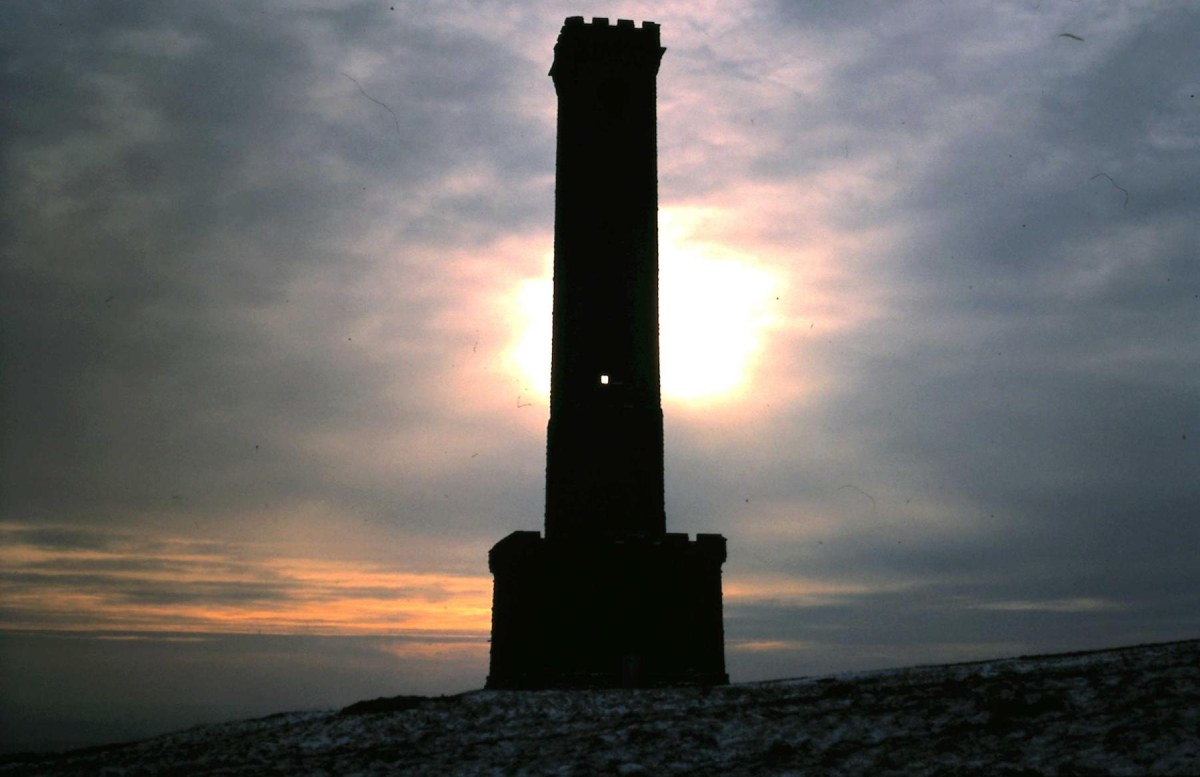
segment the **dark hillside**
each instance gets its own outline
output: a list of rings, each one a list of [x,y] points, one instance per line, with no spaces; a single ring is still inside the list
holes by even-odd
[[[292,713],[189,730],[136,743],[51,756],[10,756],[0,761],[0,774],[392,774],[743,774],[788,773],[887,775],[989,774],[993,775],[1200,774],[1200,640],[1108,650],[727,686],[708,690],[474,692],[452,697],[379,699],[340,711]]]

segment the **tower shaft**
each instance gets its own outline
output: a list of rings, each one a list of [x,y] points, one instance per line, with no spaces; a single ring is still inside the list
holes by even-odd
[[[586,25],[581,17],[567,18],[557,43],[551,71],[558,97],[551,414],[548,428],[546,538],[660,536],[665,532],[663,480],[663,429],[659,375],[656,126],[656,78],[662,54],[658,24],[646,23],[640,28],[623,21],[612,27],[603,18]]]

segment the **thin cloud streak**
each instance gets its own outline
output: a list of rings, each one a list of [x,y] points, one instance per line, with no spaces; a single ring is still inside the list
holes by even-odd
[[[426,639],[451,634],[482,640],[490,626],[490,578],[428,573],[406,573],[353,562],[278,558],[262,545],[195,543],[186,540],[142,542],[129,535],[106,536],[99,532],[48,532],[43,529],[6,526],[0,554],[5,570],[0,577],[5,628],[27,630],[192,632],[202,634],[241,633],[408,636]]]

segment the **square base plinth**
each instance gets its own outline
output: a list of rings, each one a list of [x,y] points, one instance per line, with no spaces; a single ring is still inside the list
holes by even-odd
[[[656,539],[546,540],[537,532],[515,532],[497,543],[489,553],[489,566],[494,576],[493,619],[489,689],[644,687],[661,685],[729,683],[724,661],[721,568],[726,556],[726,539],[720,535],[702,534],[690,541],[685,534],[668,534]]]

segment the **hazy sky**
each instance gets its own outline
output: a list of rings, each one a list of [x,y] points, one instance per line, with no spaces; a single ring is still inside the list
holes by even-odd
[[[668,528],[726,534],[726,655],[734,681],[1200,636],[1200,11],[1192,2],[619,2],[592,8],[554,2],[204,3],[11,3],[0,26],[0,392],[0,723],[6,747],[121,738],[159,727],[407,692],[449,692],[483,685],[491,591],[486,550],[511,530],[542,528],[556,105],[548,68],[562,18],[578,14],[659,21],[666,51],[658,81],[662,326]]]

